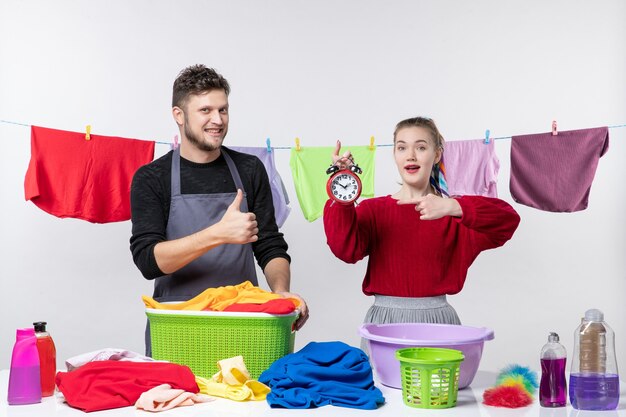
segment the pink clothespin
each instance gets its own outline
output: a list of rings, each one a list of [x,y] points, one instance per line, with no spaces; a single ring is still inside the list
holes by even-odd
[[[179,136],[177,135],[175,135],[173,139],[172,149],[177,149],[179,145],[178,140],[179,140]]]
[[[557,128],[557,124],[556,120],[553,120],[552,123],[552,136],[557,136],[558,134]]]

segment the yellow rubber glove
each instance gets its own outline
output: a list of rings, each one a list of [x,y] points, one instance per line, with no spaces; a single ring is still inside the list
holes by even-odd
[[[212,379],[208,379],[196,376],[196,382],[198,385],[201,394],[203,394],[225,398],[237,401],[249,401],[247,400],[258,401],[265,400],[267,394],[271,391],[269,387],[262,383],[255,380],[248,380],[243,385],[233,386],[224,383],[216,382]]]
[[[246,367],[242,356],[237,356],[230,358],[218,361],[219,371],[212,378],[208,379],[196,376],[196,381],[201,393],[239,401],[255,400],[254,401],[264,400],[271,389],[263,383],[250,379],[250,375]]]
[[[231,358],[220,360],[217,364],[220,370],[211,378],[216,382],[223,382],[229,385],[235,386],[242,385],[248,380],[250,380],[250,375],[246,367],[242,356],[240,355]]]

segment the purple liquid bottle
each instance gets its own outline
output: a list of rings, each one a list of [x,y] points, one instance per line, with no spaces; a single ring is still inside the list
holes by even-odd
[[[613,410],[617,408],[619,400],[619,379],[618,375],[602,374],[570,374],[570,397],[573,408],[583,410]]]
[[[543,407],[564,407],[566,404],[566,398],[567,386],[565,373],[566,359],[566,351],[563,345],[559,344],[559,337],[557,333],[551,332],[548,338],[548,343],[545,344],[541,352],[541,366],[542,372],[539,389],[540,405]]]
[[[575,347],[570,376],[569,390],[570,400],[573,407],[580,410],[613,410],[617,408],[619,401],[619,379],[615,352],[614,335],[613,331],[604,320],[603,313],[596,309],[586,311],[585,316],[575,333]]]
[[[12,354],[11,367],[9,376],[8,393],[7,399],[9,405],[17,405],[39,403],[42,397],[40,379],[40,373],[39,356],[36,344],[36,337],[33,328],[27,328],[23,329],[17,329],[16,340]]]

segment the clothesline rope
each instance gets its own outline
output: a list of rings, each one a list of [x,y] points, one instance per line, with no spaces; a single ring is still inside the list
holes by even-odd
[[[31,125],[0,119],[0,122],[3,123],[16,125],[28,127],[31,127]],[[279,150],[289,150],[293,148],[293,146],[272,146],[272,149]],[[511,139],[513,136],[503,136],[499,137],[488,138],[490,140],[500,140]],[[620,125],[616,125],[608,126],[608,129],[613,129],[626,127],[626,124],[622,124]],[[380,147],[390,147],[394,144],[376,144],[373,146]],[[157,144],[172,145],[172,142],[154,141]]]

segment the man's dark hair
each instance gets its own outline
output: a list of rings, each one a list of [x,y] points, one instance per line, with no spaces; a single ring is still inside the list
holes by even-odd
[[[227,80],[213,69],[205,66],[201,64],[197,64],[186,68],[181,71],[175,81],[173,87],[172,107],[183,107],[189,95],[199,94],[215,90],[223,90],[228,96],[230,92],[230,87]]]

